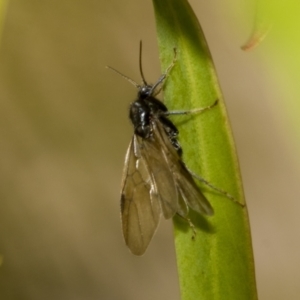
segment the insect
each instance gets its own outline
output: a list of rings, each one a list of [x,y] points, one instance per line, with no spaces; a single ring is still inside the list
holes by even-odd
[[[178,130],[167,116],[173,115],[199,113],[212,108],[216,105],[217,101],[207,107],[189,111],[169,111],[163,103],[155,97],[160,91],[164,82],[176,62],[176,49],[174,49],[174,59],[167,69],[153,85],[147,83],[144,77],[141,60],[142,44],[140,43],[139,65],[142,81],[141,85],[112,68],[108,67],[126,79],[138,89],[137,99],[130,105],[129,116],[134,128],[134,134],[126,154],[123,174],[121,196],[121,213],[123,233],[126,244],[134,255],[142,255],[146,250],[158,226],[162,214],[165,219],[170,219],[176,214],[188,220],[187,215],[190,208],[203,215],[213,215],[213,209],[196,184],[193,178],[194,174],[189,171],[182,160],[182,149],[178,140]],[[200,179],[213,188],[227,195],[227,193],[213,186],[208,182],[201,178]]]

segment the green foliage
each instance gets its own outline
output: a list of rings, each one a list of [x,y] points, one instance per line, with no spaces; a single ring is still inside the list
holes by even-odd
[[[212,109],[198,115],[177,117],[173,116],[173,120],[180,130],[180,140],[184,153],[184,160],[188,167],[196,173],[202,176],[212,184],[234,196],[240,203],[244,203],[244,199],[237,157],[226,111],[209,51],[203,34],[197,19],[188,3],[184,0],[153,0],[157,26],[158,39],[162,69],[164,71],[173,59],[173,48],[176,47],[178,55],[176,64],[165,83],[164,100],[170,110],[199,108],[209,106],[218,98],[220,103]],[[235,203],[222,194],[201,183],[202,191],[215,209],[215,216],[206,218],[191,211],[190,217],[196,228],[196,237],[192,239],[193,234],[187,222],[177,217],[174,218],[176,252],[182,300],[196,300],[227,299],[225,300],[257,299],[251,239],[247,208]]]

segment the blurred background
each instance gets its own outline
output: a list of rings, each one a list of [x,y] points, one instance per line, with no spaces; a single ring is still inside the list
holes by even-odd
[[[0,299],[10,300],[21,299],[103,299],[142,300],[159,299],[180,300],[173,240],[172,223],[162,220],[158,231],[145,255],[141,258],[131,255],[124,244],[121,232],[119,206],[120,184],[125,153],[132,134],[132,129],[128,119],[128,105],[136,97],[136,90],[123,79],[105,68],[109,64],[138,82],[140,78],[138,68],[138,40],[143,39],[144,74],[151,83],[159,77],[160,71],[153,10],[151,1],[130,1],[62,0],[41,1],[33,0],[11,0],[7,8],[0,46],[0,249],[2,264],[0,271]],[[255,16],[255,2],[230,0],[226,3],[221,0],[204,1],[192,0],[192,5],[204,30],[216,67],[227,106],[237,147],[251,222],[259,298],[263,300],[298,299],[300,290],[299,281],[300,275],[299,202],[299,129],[297,116],[299,96],[294,90],[299,82],[299,67],[297,55],[282,41],[278,42],[278,27],[273,29],[262,44],[252,52],[246,53],[240,49],[251,33]],[[288,56],[293,57],[293,63],[284,62]]]

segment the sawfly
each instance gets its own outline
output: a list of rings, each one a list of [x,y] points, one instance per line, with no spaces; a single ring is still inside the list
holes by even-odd
[[[188,169],[182,160],[182,149],[178,140],[178,130],[168,116],[203,112],[212,108],[217,104],[217,100],[211,105],[207,107],[188,111],[170,111],[156,96],[160,91],[164,82],[176,62],[176,49],[174,49],[174,59],[167,69],[153,85],[147,83],[143,74],[141,61],[142,45],[140,42],[139,67],[142,80],[142,84],[137,83],[113,68],[109,67],[131,83],[138,89],[137,99],[130,105],[129,116],[134,128],[134,134],[128,148],[125,159],[121,191],[121,213],[123,234],[126,244],[134,255],[142,255],[146,250],[158,226],[162,214],[166,220],[177,214],[190,222],[187,216],[190,208],[201,214],[210,216],[215,212],[193,179],[194,174]],[[201,177],[196,177],[211,187],[231,198],[226,192],[215,187]]]

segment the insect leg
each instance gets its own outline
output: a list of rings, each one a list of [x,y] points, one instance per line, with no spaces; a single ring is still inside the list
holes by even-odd
[[[158,80],[153,86],[151,90],[151,94],[152,92],[154,97],[155,96],[158,95],[161,91],[163,87],[163,84],[155,93],[153,92],[157,87],[158,86],[163,83],[166,78],[174,66],[176,62],[177,55],[177,51],[175,47],[174,50],[174,55],[172,63],[169,65],[164,74],[162,74],[160,78]]]
[[[233,201],[235,203],[243,207],[246,205],[241,203],[230,194],[222,189],[219,188],[215,186],[208,181],[202,177],[196,174],[189,169],[187,168],[188,171],[193,177],[202,182],[211,188],[224,195],[229,199]]]
[[[201,113],[207,110],[211,109],[218,104],[218,98],[212,105],[202,108],[198,108],[190,110],[183,110],[169,111],[164,114],[166,115],[185,115],[196,114]]]
[[[193,232],[192,239],[194,240],[196,236],[196,232],[195,227],[191,220],[188,218],[178,213],[176,215],[180,217],[189,224],[189,225]]]

